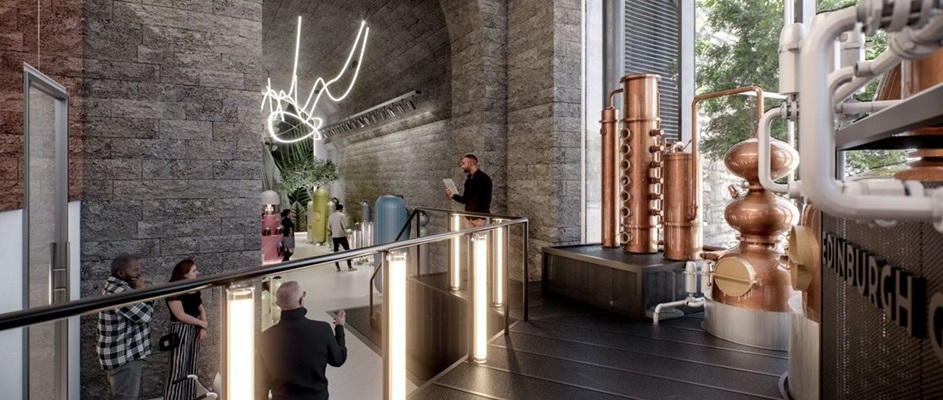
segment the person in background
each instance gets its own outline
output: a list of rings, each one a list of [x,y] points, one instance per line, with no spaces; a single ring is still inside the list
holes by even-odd
[[[451,189],[446,188],[445,193],[447,197],[460,203],[465,205],[465,211],[490,214],[490,207],[492,199],[492,180],[487,174],[480,170],[477,157],[473,154],[466,154],[463,158],[460,166],[467,175],[467,178],[464,184],[464,194],[452,193]],[[485,224],[485,219],[468,217],[468,219],[474,226],[481,226]]]
[[[328,226],[331,232],[334,252],[338,251],[339,247],[343,247],[345,251],[350,250],[350,246],[347,237],[346,215],[343,211],[344,207],[340,204],[337,204],[335,212],[330,215],[328,222]],[[349,258],[347,261],[348,271],[355,271],[358,269],[353,267]],[[335,264],[337,271],[341,271],[340,264],[336,262]]]
[[[186,377],[197,374],[199,343],[206,339],[208,324],[205,310],[203,306],[200,292],[196,291],[165,299],[170,312],[170,332],[178,335],[178,345],[171,350],[170,364],[164,390],[164,400],[190,400],[194,398],[194,381]],[[195,262],[190,259],[185,259],[177,264],[172,271],[170,282],[196,278],[199,273]]]
[[[141,383],[142,360],[151,353],[151,342],[149,324],[153,316],[153,302],[143,302],[99,312],[96,350],[100,364],[106,373],[110,388],[110,397],[114,400],[138,400]],[[111,264],[111,273],[101,294],[105,295],[118,294],[126,291],[145,288],[146,284],[142,278],[140,257],[125,254],[115,258]]]
[[[281,213],[282,218],[281,222],[283,238],[282,241],[282,246],[284,250],[283,261],[288,261],[293,254],[295,247],[295,240],[294,236],[295,226],[290,217],[291,211],[290,209],[284,209]]]
[[[297,281],[289,281],[282,284],[276,292],[276,302],[282,310],[281,318],[278,323],[262,333],[259,342],[258,351],[262,366],[260,370],[262,391],[271,390],[271,400],[325,400],[329,398],[326,365],[340,367],[345,363],[347,356],[344,328],[345,320],[345,312],[341,309],[335,316],[333,330],[327,322],[310,320],[305,317],[307,311],[304,307],[304,294]],[[268,399],[267,394],[263,398]]]

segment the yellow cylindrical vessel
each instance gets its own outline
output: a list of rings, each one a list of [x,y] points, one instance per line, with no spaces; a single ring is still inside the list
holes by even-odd
[[[312,236],[315,243],[323,243],[327,241],[327,230],[328,204],[330,201],[330,196],[329,191],[322,187],[317,189],[313,195],[313,208],[311,226],[312,224],[312,232],[308,233]]]

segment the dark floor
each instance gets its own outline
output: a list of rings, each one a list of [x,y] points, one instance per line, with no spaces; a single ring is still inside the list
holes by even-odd
[[[603,399],[614,398],[649,399],[781,399],[778,384],[780,375],[787,369],[786,353],[757,349],[720,340],[708,334],[701,327],[702,313],[662,322],[658,327],[647,322],[632,322],[607,311],[578,303],[558,295],[540,292],[539,285],[531,284],[529,321],[514,324],[509,335],[499,337],[490,344],[487,363],[481,365],[462,363],[413,393],[410,399]],[[522,315],[521,287],[517,286],[510,297],[511,315],[517,319]]]

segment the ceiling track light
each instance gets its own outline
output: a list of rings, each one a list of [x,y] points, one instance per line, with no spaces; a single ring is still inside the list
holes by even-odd
[[[338,134],[368,127],[381,121],[386,121],[399,115],[401,116],[417,109],[417,100],[422,91],[412,91],[353,115],[324,128],[326,130],[332,130],[336,127],[343,127],[334,134]]]

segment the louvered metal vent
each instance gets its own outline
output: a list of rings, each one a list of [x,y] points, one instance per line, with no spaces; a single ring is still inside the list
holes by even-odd
[[[680,46],[679,23],[679,16],[673,0],[625,0],[625,74],[642,73],[656,73],[662,76],[660,84],[662,127],[668,139],[678,139],[680,110],[679,106],[680,92],[674,78]]]
[[[913,337],[866,298],[835,271],[822,268],[822,398],[841,400],[876,399],[899,400],[912,399],[943,399],[943,361],[936,357],[931,346],[931,340]],[[943,236],[927,223],[900,222],[890,228],[825,216],[823,220],[823,231],[828,232],[885,259],[887,264],[899,267],[926,281],[927,302],[933,293],[943,292]]]

